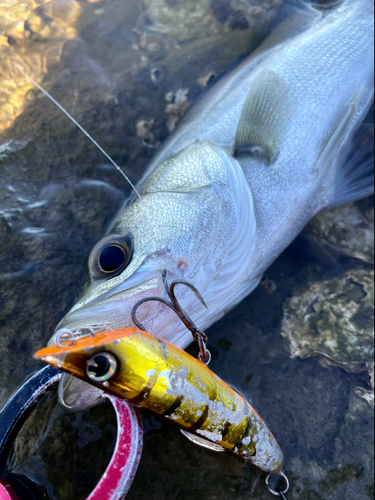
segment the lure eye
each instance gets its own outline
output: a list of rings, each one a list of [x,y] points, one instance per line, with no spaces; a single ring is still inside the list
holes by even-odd
[[[131,259],[133,250],[133,241],[130,235],[126,235],[126,236],[113,234],[106,237],[97,243],[90,253],[89,261],[88,263],[89,271],[93,278],[102,279],[111,278],[121,273],[129,263]]]
[[[115,357],[111,354],[106,352],[102,352],[94,355],[87,363],[86,370],[86,374],[90,380],[97,382],[104,382],[108,381],[113,378],[116,372],[118,363]]]

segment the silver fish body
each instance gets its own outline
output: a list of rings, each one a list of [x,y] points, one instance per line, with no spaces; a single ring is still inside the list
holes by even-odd
[[[237,69],[214,88],[196,107],[155,158],[138,187],[143,200],[134,198],[124,206],[109,233],[115,235],[131,235],[134,247],[130,261],[122,271],[110,278],[94,279],[92,271],[78,300],[59,326],[75,331],[83,327],[104,325],[107,329],[132,326],[131,311],[135,303],[144,297],[165,294],[161,279],[162,269],[168,269],[168,279],[182,278],[194,284],[209,305],[206,310],[190,291],[182,289],[179,298],[182,306],[200,328],[208,328],[257,286],[265,270],[317,212],[325,207],[360,198],[373,192],[369,160],[357,156],[347,160],[355,133],[360,126],[372,102],[374,65],[373,42],[374,7],[372,0],[349,0],[320,11],[311,8],[304,14],[305,24],[290,29],[288,37],[277,34]],[[184,348],[192,341],[191,335],[172,312],[155,303],[149,303],[140,310],[140,319],[149,332]],[[96,262],[96,254],[90,260]]]

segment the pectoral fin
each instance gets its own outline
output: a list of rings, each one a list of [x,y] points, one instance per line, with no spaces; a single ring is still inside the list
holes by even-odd
[[[284,134],[283,133],[291,116],[293,103],[289,84],[284,81],[277,73],[268,69],[264,69],[259,75],[251,87],[243,108],[237,130],[235,144],[235,156],[251,155],[260,156],[264,156],[269,162],[273,162],[277,156],[282,139]]]

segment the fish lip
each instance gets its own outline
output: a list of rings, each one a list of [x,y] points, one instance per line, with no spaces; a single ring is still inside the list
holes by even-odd
[[[74,335],[80,336],[80,333],[88,334],[90,329],[106,331],[128,328],[139,328],[132,321],[131,312],[138,299],[144,297],[138,297],[130,307],[126,300],[122,303],[108,304],[108,308],[98,312],[100,304],[93,306],[89,303],[80,309],[67,314],[60,322],[57,327],[48,344],[51,345],[56,343],[56,337],[62,329],[69,330]],[[147,310],[147,304],[145,304],[144,317],[140,316],[140,321],[145,325],[144,329],[153,335],[161,337],[171,341],[180,347],[185,348],[193,339],[186,341],[186,338],[180,346],[180,336],[189,333],[185,326],[177,315],[171,309],[159,310],[160,303],[149,303],[150,309]],[[198,301],[193,293],[189,304]],[[172,340],[172,336],[178,335],[178,339]],[[148,295],[162,295],[157,293],[151,293]],[[184,309],[189,306],[183,304]]]
[[[83,309],[78,310],[71,314],[68,313],[58,324],[48,344],[49,345],[56,343],[58,346],[58,336],[64,331],[70,332],[75,338],[82,338],[87,335],[90,334],[94,335],[106,331],[110,331],[116,328],[121,328],[134,327],[131,318],[131,313],[129,313],[128,320],[117,321],[115,327],[113,322],[105,321],[107,315],[108,318],[108,313],[102,313],[103,318],[103,322],[90,320],[90,318],[99,318],[99,313],[95,312],[95,308],[86,305],[84,308],[88,314],[86,318],[79,314]],[[119,308],[115,309],[118,311]]]

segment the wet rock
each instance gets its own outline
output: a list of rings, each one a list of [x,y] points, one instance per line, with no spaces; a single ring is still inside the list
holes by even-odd
[[[216,75],[217,76],[215,72],[210,70],[209,71],[202,75],[197,81],[197,82],[202,89],[206,88],[209,83],[210,82],[215,79]]]
[[[372,204],[367,201],[345,205],[321,212],[313,219],[309,225],[308,239],[312,242],[317,241],[325,245],[328,250],[341,253],[364,261],[370,263],[374,263],[374,208]]]
[[[165,109],[165,112],[168,116],[167,123],[167,127],[170,133],[175,129],[178,122],[183,116],[189,107],[190,107],[191,103],[188,103],[188,97],[189,91],[188,87],[183,89],[179,89],[174,93],[170,92],[165,95],[165,98],[168,103]]]
[[[265,289],[266,289],[269,294],[273,294],[276,291],[277,287],[276,283],[268,278],[266,275],[264,275],[261,280],[260,285],[261,286]]]
[[[176,38],[181,42],[195,36],[200,36],[202,30],[209,28],[212,25],[213,19],[209,0],[200,0],[199,2],[192,0],[179,1],[151,0],[145,0],[146,11],[145,15],[151,20],[153,25],[152,30]]]
[[[294,289],[293,296],[284,303],[284,316],[281,327],[281,333],[288,343],[292,357],[299,357],[304,358],[316,355],[322,355],[325,364],[335,364],[351,372],[359,372],[371,369],[370,364],[374,358],[373,300],[374,302],[373,285],[374,274],[372,270],[352,269],[342,279],[338,278],[310,284],[306,290]]]
[[[367,372],[369,388],[357,387],[354,392],[358,396],[364,398],[373,408],[374,404],[373,354],[374,320],[374,271],[368,265],[374,262],[374,218],[373,197],[361,201],[323,211],[313,219],[301,235],[322,259],[333,267],[339,262],[345,265],[346,271],[335,278],[327,272],[325,278],[312,282],[307,286],[295,286],[290,298],[285,301],[281,333],[287,341],[291,356],[304,358],[318,355],[323,366],[335,365],[351,372]]]
[[[136,126],[137,136],[142,139],[142,144],[151,147],[157,147],[161,143],[155,143],[154,135],[151,130],[154,124],[154,119],[152,118],[148,120],[144,119],[137,120]]]
[[[61,56],[65,41],[77,38],[77,32],[75,28],[82,9],[81,4],[73,0],[43,0],[39,1],[27,0],[23,3],[0,1],[0,132],[11,126],[16,117],[20,115],[31,98],[36,87],[17,70],[17,64],[38,83],[41,83],[49,68],[60,61]]]
[[[79,181],[72,183],[50,185],[41,191],[39,199],[31,203],[17,207],[17,192],[11,193],[8,202],[16,206],[0,212],[1,267],[0,272],[0,350],[2,357],[0,368],[0,408],[7,398],[29,373],[41,366],[31,356],[38,347],[43,347],[70,302],[74,300],[83,279],[86,258],[93,243],[99,239],[109,219],[111,212],[115,211],[122,201],[121,192],[103,182]]]
[[[282,335],[288,339],[292,355],[304,358],[316,352],[324,352],[328,357],[335,358],[350,371],[355,371],[356,364],[368,362],[373,359],[373,347],[372,343],[373,333],[371,329],[373,293],[373,272],[369,271],[353,270],[342,279],[334,279],[316,283],[311,283],[306,291],[295,290],[294,296],[288,300],[284,307],[284,316],[282,324]]]
[[[366,390],[366,389],[362,387],[358,387],[354,390],[356,395],[361,398],[367,401],[372,408],[374,408],[374,362],[368,362],[367,364],[366,362],[366,367],[370,376],[370,380],[369,385],[370,383],[371,388],[370,390]]]
[[[339,500],[343,498],[351,498],[367,500],[372,498],[369,494],[373,480],[373,454],[374,438],[373,431],[368,427],[363,427],[363,422],[370,421],[373,419],[373,410],[364,400],[359,398],[352,392],[349,399],[347,411],[344,418],[335,441],[334,450],[334,459],[337,465],[328,473],[326,479],[321,482],[320,489],[325,489],[328,493],[332,495],[332,490],[336,490],[332,498]],[[360,453],[361,457],[359,461],[358,448],[358,440],[360,440],[362,449]]]

